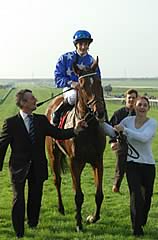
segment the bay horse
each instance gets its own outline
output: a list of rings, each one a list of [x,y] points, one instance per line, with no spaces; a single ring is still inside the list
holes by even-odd
[[[64,207],[62,199],[61,190],[61,159],[64,153],[69,157],[69,163],[75,194],[74,198],[76,207],[76,231],[83,231],[81,210],[84,199],[84,196],[81,187],[81,174],[87,162],[91,164],[94,174],[94,178],[96,189],[95,197],[96,207],[94,214],[87,217],[87,222],[94,223],[100,219],[100,211],[102,202],[104,197],[102,184],[103,176],[103,155],[106,144],[106,137],[100,123],[100,119],[102,119],[104,114],[105,104],[103,97],[103,92],[101,83],[101,79],[97,76],[95,71],[98,66],[98,57],[97,60],[93,63],[91,67],[80,70],[77,65],[74,65],[74,71],[78,76],[79,85],[76,103],[75,107],[68,113],[65,121],[64,128],[74,127],[76,122],[81,119],[87,119],[88,127],[77,135],[75,138],[65,140],[60,144],[52,140],[51,137],[47,137],[46,142],[47,150],[51,168],[54,176],[54,182],[58,195],[58,209],[61,214],[65,215]],[[47,117],[51,121],[52,112],[53,112],[63,99],[61,96],[53,100],[49,105],[46,112]],[[63,151],[60,150],[62,146]]]

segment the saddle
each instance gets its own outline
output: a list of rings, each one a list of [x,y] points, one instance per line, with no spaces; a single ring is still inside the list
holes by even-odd
[[[73,119],[72,115],[74,115],[74,111],[72,109],[71,111],[69,110],[67,111],[65,111],[60,118],[60,122],[59,123],[58,128],[62,129],[66,128],[70,128],[73,127],[74,122]],[[61,143],[65,140],[58,140],[59,143]]]
[[[60,119],[60,120],[58,128],[63,129],[64,127],[65,121],[66,123],[67,116],[69,112],[68,110],[67,112],[63,113]]]

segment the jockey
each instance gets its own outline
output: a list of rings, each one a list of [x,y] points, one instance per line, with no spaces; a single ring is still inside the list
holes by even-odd
[[[63,93],[64,100],[53,114],[53,118],[52,121],[53,125],[58,126],[60,119],[61,114],[65,111],[71,110],[75,103],[76,99],[76,92],[75,87],[77,87],[78,83],[78,77],[73,71],[72,66],[74,62],[77,62],[78,67],[81,69],[86,67],[90,67],[94,61],[94,58],[90,55],[88,54],[89,46],[93,40],[91,37],[91,34],[87,31],[83,30],[79,30],[74,34],[73,38],[73,42],[75,46],[76,50],[71,52],[68,52],[62,55],[57,62],[54,74],[55,74],[55,83],[58,89],[59,88],[63,88],[63,92],[71,88],[75,88],[68,91],[65,93]],[[101,78],[100,70],[98,67],[97,71],[97,75]]]

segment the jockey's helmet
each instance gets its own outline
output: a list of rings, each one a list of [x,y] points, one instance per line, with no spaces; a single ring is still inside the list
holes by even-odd
[[[84,30],[79,30],[74,34],[73,39],[73,43],[76,45],[78,42],[83,41],[88,41],[90,45],[90,43],[94,40],[91,38],[91,35],[88,31]]]

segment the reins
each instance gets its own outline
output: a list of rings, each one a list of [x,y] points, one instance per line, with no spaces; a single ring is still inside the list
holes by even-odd
[[[72,87],[62,92],[57,94],[54,96],[54,95],[51,97],[41,102],[37,103],[37,107],[39,107],[45,103],[63,94],[64,93],[65,93],[75,88]],[[83,77],[90,77],[95,75],[98,73],[94,72],[96,73],[90,73],[83,75],[78,78],[78,80]]]
[[[54,97],[54,95],[51,97],[41,102],[37,103],[37,107],[38,107],[51,100],[57,97],[58,96],[62,95],[62,94],[71,90],[75,88],[73,88],[72,87],[60,93],[55,95]],[[83,75],[78,78],[78,80],[82,78],[83,77],[87,77],[97,75],[96,71],[95,73],[91,73]]]
[[[126,143],[128,147],[128,150],[127,155],[132,158],[134,159],[138,159],[140,155],[138,151],[134,148],[132,144],[129,143],[126,136],[121,132],[120,132],[118,136],[118,140],[119,140]]]

